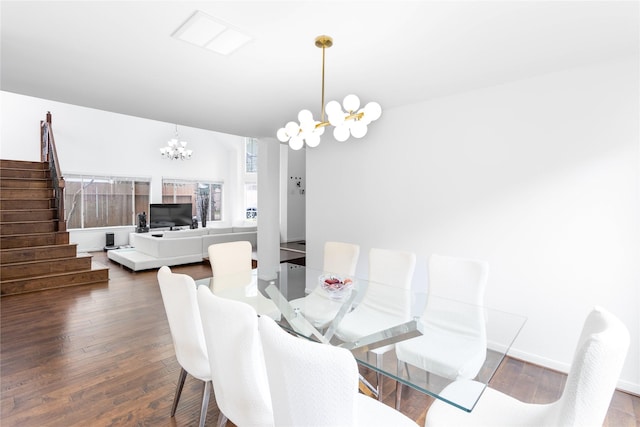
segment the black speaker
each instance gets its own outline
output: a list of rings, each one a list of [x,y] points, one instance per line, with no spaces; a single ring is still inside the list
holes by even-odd
[[[115,248],[114,237],[114,233],[106,233],[106,239],[105,250],[113,249]]]
[[[192,219],[192,222],[190,228],[193,229],[197,229],[198,227],[198,220],[196,216],[195,215]]]

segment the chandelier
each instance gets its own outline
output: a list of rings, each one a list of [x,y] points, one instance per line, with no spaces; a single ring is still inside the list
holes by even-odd
[[[350,94],[344,98],[342,105],[336,101],[330,101],[325,108],[324,101],[325,49],[334,45],[331,37],[324,35],[316,37],[315,42],[316,47],[322,48],[322,78],[321,121],[314,120],[311,111],[304,109],[299,112],[298,117],[299,122],[291,121],[277,131],[277,139],[282,142],[288,142],[290,147],[295,150],[301,149],[305,143],[310,147],[316,147],[320,142],[320,138],[328,125],[334,126],[333,135],[338,142],[345,142],[350,136],[361,138],[366,135],[369,124],[379,118],[382,112],[380,104],[371,101],[360,110],[360,100],[356,95]],[[325,111],[328,119],[325,122]]]
[[[168,141],[168,146],[166,147],[160,148],[161,157],[171,160],[190,160],[192,156],[192,150],[186,148],[188,142],[180,140],[176,123],[175,128],[175,134],[173,138]]]

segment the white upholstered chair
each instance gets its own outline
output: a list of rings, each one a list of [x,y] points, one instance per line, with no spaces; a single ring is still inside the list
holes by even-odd
[[[483,261],[438,255],[434,254],[428,260],[428,295],[426,305],[421,320],[424,328],[423,335],[396,344],[396,352],[400,371],[402,362],[416,366],[430,373],[453,380],[475,378],[485,361],[487,344],[485,316],[482,309],[489,268],[488,263]]]
[[[602,426],[627,353],[630,339],[628,330],[618,318],[601,308],[596,307],[587,317],[577,344],[572,363],[562,395],[559,400],[550,404],[532,404],[523,402],[490,388],[486,389],[472,412],[465,412],[439,400],[435,401],[427,412],[425,427],[464,426],[511,427],[516,426],[538,427],[543,426],[566,426],[577,427]],[[472,380],[461,380],[448,385],[442,393],[444,397],[463,393],[470,387],[482,387]]]
[[[356,244],[332,241],[327,241],[324,246],[323,261],[323,272],[333,273],[341,275],[352,276],[355,274],[360,251],[360,246]]]
[[[171,417],[175,414],[187,374],[192,376],[204,382],[203,396],[201,405],[200,426],[204,426],[211,388],[211,373],[197,301],[196,284],[190,276],[172,273],[169,267],[163,266],[158,270],[157,277],[168,321],[177,361],[182,366],[171,410]]]
[[[209,258],[212,269],[212,290],[214,294],[232,299],[242,301],[250,305],[260,314],[268,315],[276,320],[280,319],[281,314],[275,303],[260,293],[257,283],[257,277],[252,272],[252,244],[248,241],[235,241],[210,245],[208,249]]]
[[[273,416],[268,382],[258,327],[257,313],[252,307],[244,303],[215,296],[207,286],[198,286],[197,297],[207,350],[215,397],[220,413],[219,426],[224,425],[227,418],[238,426],[273,426]]]
[[[304,297],[290,301],[291,306],[295,309],[299,309],[305,317],[315,328],[320,329],[326,328],[335,317],[342,305],[342,301],[337,301],[333,299],[318,285],[314,290]],[[341,242],[329,241],[324,244],[323,265],[323,272],[327,273],[331,273],[342,276],[354,276],[360,251],[359,245]]]
[[[346,342],[353,342],[363,337],[406,322],[411,320],[411,284],[416,262],[415,253],[372,248],[369,253],[369,283],[362,300],[351,312],[347,313],[336,329],[335,336]],[[383,354],[395,348],[392,344],[377,348],[371,351],[376,357],[376,365],[381,367]],[[381,398],[382,380],[382,374],[377,375],[377,387],[378,397]]]
[[[278,427],[293,426],[303,426],[307,427],[322,426],[390,426],[399,427],[408,426],[417,427],[416,423],[401,413],[386,405],[358,392],[359,377],[357,364],[354,357],[348,350],[295,337],[282,330],[272,319],[263,316],[258,319],[273,407],[274,422]]]
[[[224,276],[245,271],[251,271],[252,267],[252,244],[248,241],[235,241],[231,242],[213,244],[208,247],[209,258],[212,269],[212,273],[213,277]]]

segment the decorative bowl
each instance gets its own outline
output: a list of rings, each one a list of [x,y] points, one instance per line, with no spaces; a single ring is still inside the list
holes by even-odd
[[[324,274],[319,277],[319,282],[322,289],[326,291],[331,298],[342,298],[345,294],[349,292],[353,284],[353,280],[350,278],[344,278],[341,276],[334,274]]]

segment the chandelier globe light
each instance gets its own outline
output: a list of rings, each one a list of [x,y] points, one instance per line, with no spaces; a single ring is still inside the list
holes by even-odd
[[[193,151],[186,148],[187,142],[180,139],[177,128],[177,124],[176,123],[174,137],[168,141],[167,146],[160,148],[161,157],[165,159],[174,160],[190,160],[192,157]]]
[[[369,124],[381,117],[382,107],[376,102],[370,102],[360,109],[360,99],[354,94],[347,95],[341,104],[337,101],[331,101],[324,105],[325,50],[333,45],[332,37],[322,35],[315,38],[315,45],[322,49],[322,78],[321,121],[314,120],[312,112],[306,109],[301,110],[298,115],[298,122],[291,121],[277,131],[276,135],[279,141],[288,143],[291,149],[298,150],[304,147],[305,143],[309,147],[318,147],[326,126],[333,126],[333,137],[340,142],[345,142],[351,135],[355,138],[363,138],[367,133]],[[326,111],[327,120],[324,119]]]

